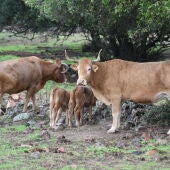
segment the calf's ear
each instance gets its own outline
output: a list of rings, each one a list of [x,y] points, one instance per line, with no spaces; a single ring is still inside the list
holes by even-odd
[[[98,66],[93,64],[92,67],[92,69],[95,73],[98,69]]]
[[[78,64],[73,64],[70,66],[73,70],[77,71],[78,70],[77,66],[78,68]]]

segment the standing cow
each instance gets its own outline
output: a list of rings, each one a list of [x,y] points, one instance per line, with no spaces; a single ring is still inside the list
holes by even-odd
[[[66,64],[62,64],[59,58],[58,60],[57,58],[56,62],[46,61],[34,56],[23,58],[22,58],[14,60],[0,62],[0,98],[2,101],[2,97],[4,93],[12,94],[21,92],[22,91],[27,90],[26,98],[23,110],[24,112],[27,110],[27,106],[30,99],[31,98],[33,102],[33,110],[37,109],[36,108],[35,99],[35,93],[39,91],[45,84],[48,80],[52,80],[56,82],[60,82],[61,83],[66,81],[66,78],[64,73],[67,71],[68,67]]]
[[[50,127],[55,128],[55,126],[62,112],[66,112],[66,124],[68,124],[68,106],[70,98],[70,92],[67,91],[61,88],[56,87],[56,88],[51,90],[50,97],[50,116],[49,114],[50,118]]]
[[[120,125],[121,101],[124,100],[128,100],[141,103],[151,103],[159,100],[164,97],[170,100],[170,61],[154,62],[142,63],[126,61],[115,59],[109,61],[103,62],[93,61],[89,59],[85,58],[80,60],[77,64],[72,65],[73,70],[78,70],[78,76],[77,85],[88,85],[92,90],[96,98],[101,101],[108,105],[111,105],[112,109],[112,114],[113,120],[111,129],[108,130],[108,133],[112,133],[116,131],[116,130]]]
[[[92,113],[92,106],[95,106],[96,104],[96,99],[91,89],[87,87],[80,86],[76,86],[70,93],[69,110],[68,116],[69,120],[69,126],[71,126],[71,123],[70,118],[73,114],[74,113],[76,124],[76,126],[78,126],[82,125],[82,120],[83,108],[85,107],[89,107],[89,118],[91,121]]]

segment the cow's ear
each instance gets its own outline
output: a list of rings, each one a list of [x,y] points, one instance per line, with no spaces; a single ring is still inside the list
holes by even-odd
[[[56,59],[56,63],[59,65],[61,65],[61,60],[60,59]]]
[[[78,69],[78,64],[73,64],[70,66],[73,70],[77,71]]]
[[[95,73],[98,69],[98,66],[96,65],[92,65],[92,69]]]

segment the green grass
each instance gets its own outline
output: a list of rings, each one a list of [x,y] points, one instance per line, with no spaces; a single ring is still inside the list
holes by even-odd
[[[146,162],[134,165],[132,164],[127,163],[127,164],[122,165],[120,169],[127,170],[137,170],[135,169],[144,170],[152,170],[150,169],[157,170],[161,170],[159,169],[163,170],[167,170],[169,169],[165,167],[165,168],[162,167],[160,163],[153,161],[149,161],[151,162]]]
[[[57,83],[53,81],[48,81],[42,90],[39,91],[43,93],[44,93],[48,92],[52,89],[56,87],[59,87],[64,89],[70,91],[75,87],[75,83]]]
[[[87,170],[85,168],[77,165],[73,165],[75,166],[65,166],[62,168],[58,170]]]
[[[18,57],[14,55],[0,55],[0,61],[4,61],[9,60],[17,59]]]
[[[0,156],[8,156],[20,154],[21,153],[25,153],[23,152],[28,151],[28,148],[18,146],[14,146],[12,142],[11,141],[1,140],[0,143]]]
[[[39,52],[36,46],[34,45],[10,45],[6,46],[1,46],[0,48],[0,52],[14,51],[18,51],[31,52],[37,52],[38,53]]]
[[[24,132],[22,131],[26,130],[26,126],[24,125],[11,125],[13,126],[8,126],[1,128],[0,129],[1,134],[2,133],[13,132]]]
[[[114,152],[121,153],[126,153],[129,151],[115,147],[106,147],[104,146],[100,147],[96,147],[92,146],[94,147],[88,147],[87,150],[89,153],[100,156],[106,153],[110,153]]]

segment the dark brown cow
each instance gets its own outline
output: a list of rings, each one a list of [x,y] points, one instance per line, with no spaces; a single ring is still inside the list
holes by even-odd
[[[62,112],[66,112],[66,124],[68,124],[68,105],[70,97],[70,93],[67,91],[61,88],[56,87],[56,88],[51,91],[50,96],[50,126],[53,128],[55,128],[57,122]]]
[[[122,100],[128,100],[141,103],[151,103],[159,100],[164,97],[170,100],[170,61],[154,62],[142,63],[126,61],[116,59],[104,62],[93,61],[86,58],[79,61],[78,64],[72,65],[73,70],[78,70],[78,75],[79,77],[77,81],[77,85],[88,85],[92,90],[96,98],[101,101],[108,105],[112,105],[112,112],[113,120],[111,129],[108,130],[108,134],[109,133],[115,132],[118,127],[119,129],[120,123],[120,113],[121,107],[120,105]]]
[[[0,62],[0,99],[2,99],[3,94],[6,93],[11,94],[18,93],[22,91],[27,90],[27,93],[25,102],[23,110],[25,112],[27,109],[27,105],[29,101],[30,97],[32,99],[33,103],[33,110],[37,109],[36,108],[35,99],[35,93],[39,91],[45,84],[48,80],[52,80],[56,82],[60,82],[61,83],[66,81],[65,75],[64,73],[68,70],[64,67],[67,65],[61,63],[61,62],[58,58],[54,63],[50,61],[46,61],[33,56],[29,57],[13,60]]]
[[[82,118],[83,108],[85,107],[89,107],[89,111],[90,117],[89,119],[91,120],[92,112],[92,106],[95,106],[96,104],[96,98],[95,98],[91,89],[87,87],[82,86],[78,86],[74,88],[70,93],[69,110],[69,126],[71,126],[70,118],[73,113],[74,113],[75,118],[76,122],[76,126],[78,126],[82,125]]]

